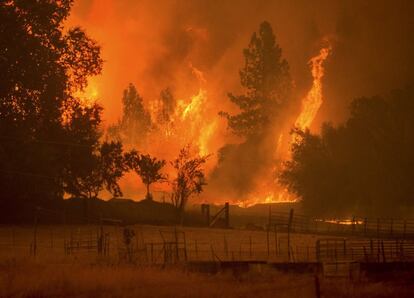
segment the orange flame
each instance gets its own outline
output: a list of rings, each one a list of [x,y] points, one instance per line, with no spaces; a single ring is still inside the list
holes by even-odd
[[[209,155],[212,151],[210,147],[210,144],[215,135],[218,123],[216,118],[209,119],[207,109],[206,111],[207,99],[207,91],[203,87],[207,82],[202,71],[190,64],[192,72],[199,82],[200,87],[198,93],[190,98],[191,100],[186,106],[182,100],[179,101],[178,106],[179,119],[187,127],[182,131],[188,131],[193,142],[198,148],[198,153],[201,155]]]
[[[310,90],[306,96],[302,101],[302,110],[297,119],[295,123],[296,127],[302,130],[310,127],[323,101],[322,90],[322,79],[324,75],[324,63],[331,51],[331,46],[329,45],[321,49],[318,55],[312,58],[309,62],[311,66],[312,72],[313,81],[312,86]]]

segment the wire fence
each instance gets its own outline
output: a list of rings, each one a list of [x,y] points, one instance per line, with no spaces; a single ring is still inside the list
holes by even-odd
[[[293,233],[303,233],[340,236],[372,238],[393,239],[414,239],[414,220],[406,219],[384,218],[379,218],[353,217],[347,220],[333,219],[325,219],[312,217],[299,214],[295,214],[292,212],[275,212],[270,209],[268,222],[269,226],[276,227],[281,231],[287,231],[288,229]]]
[[[57,225],[51,226],[39,225],[37,226],[0,226],[0,259],[31,257],[41,259],[53,259],[58,260],[69,259],[84,260],[102,258],[118,262],[129,262],[161,264],[188,261],[271,261],[278,262],[286,261],[288,257],[287,238],[285,233],[272,234],[270,238],[267,231],[255,231],[220,229],[196,228],[179,228],[148,226],[93,225]],[[308,235],[298,236],[292,239],[290,250],[294,261],[316,261],[314,239]]]

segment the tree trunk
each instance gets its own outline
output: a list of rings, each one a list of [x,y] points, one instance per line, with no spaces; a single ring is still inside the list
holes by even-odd
[[[152,200],[152,196],[150,194],[150,184],[146,184],[147,191],[146,195],[146,199],[151,200]]]

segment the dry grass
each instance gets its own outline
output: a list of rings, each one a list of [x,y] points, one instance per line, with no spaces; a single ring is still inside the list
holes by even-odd
[[[187,272],[179,268],[164,270],[154,268],[120,265],[116,258],[123,231],[115,227],[105,227],[105,231],[111,234],[111,257],[104,259],[99,258],[96,252],[66,256],[63,252],[63,241],[73,233],[88,235],[96,234],[97,226],[42,226],[37,229],[38,252],[36,258],[29,258],[29,249],[33,236],[33,228],[2,226],[0,230],[0,297],[195,297],[199,298],[208,297],[290,297],[299,298],[316,297],[315,290],[314,276],[303,274],[287,274],[268,269],[235,276],[230,271],[213,275]],[[255,257],[266,253],[266,233],[262,231],[224,230],[215,230],[200,228],[185,228],[187,243],[190,251],[197,242],[200,256],[205,248],[206,259],[211,258],[211,247],[221,258],[226,244],[231,254],[243,249],[244,255],[248,255],[249,242],[253,241],[252,248]],[[363,297],[414,297],[414,273],[392,277],[386,282],[374,282],[363,278],[357,282],[338,280],[321,280],[322,297],[328,298]],[[173,230],[167,227],[135,226],[136,233],[143,242],[161,242],[160,230]],[[292,241],[295,246],[313,246],[317,236],[309,235],[292,235]],[[275,249],[274,236],[272,233],[270,247],[271,254]],[[279,242],[284,245],[285,234],[279,234]]]
[[[164,270],[151,268],[141,268],[129,266],[75,265],[44,265],[26,262],[9,262],[0,264],[0,297],[195,297],[199,298],[208,297],[291,297],[300,298],[315,297],[314,277],[310,275],[286,274],[274,271],[261,273],[251,273],[237,277],[229,273],[223,273],[211,275],[192,273],[177,269]],[[366,282],[352,283],[348,281],[331,281],[321,280],[322,297],[333,297],[337,298],[348,297],[414,297],[414,287],[407,278],[398,281],[384,283]]]
[[[221,260],[231,259],[233,255],[237,259],[264,259],[274,261],[282,261],[287,255],[287,237],[285,233],[278,233],[277,240],[279,254],[276,257],[276,235],[272,232],[269,236],[269,254],[268,256],[267,237],[266,232],[231,229],[218,229],[179,227],[178,230],[185,232],[186,243],[189,260],[212,260],[212,249]],[[85,239],[96,237],[99,227],[92,225],[52,225],[50,226],[38,226],[36,230],[37,248],[37,257],[46,261],[54,262],[65,257],[64,252],[64,241],[70,239],[71,235],[79,236]],[[34,238],[34,226],[0,226],[0,261],[13,257],[17,258],[28,257],[30,253],[30,247]],[[304,260],[315,260],[315,242],[318,236],[294,234],[291,238],[291,244],[297,261]],[[133,241],[135,246],[139,243],[156,243],[161,244],[163,240],[160,231],[174,231],[174,227],[161,227],[144,225],[130,227],[135,230],[136,236]],[[118,249],[122,244],[122,227],[105,226],[104,231],[110,235],[110,257],[118,257]],[[90,254],[85,258],[92,258],[97,257]],[[155,246],[155,249],[160,249],[160,246]]]

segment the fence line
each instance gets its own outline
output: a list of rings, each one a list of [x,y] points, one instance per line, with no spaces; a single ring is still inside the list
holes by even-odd
[[[373,238],[394,239],[414,239],[414,220],[403,219],[383,218],[371,219],[367,218],[355,217],[349,220],[336,220],[320,219],[291,212],[274,212],[270,208],[268,224],[270,230],[277,225],[279,231],[288,231],[289,228],[291,233],[304,233],[328,235],[343,236],[349,236]]]

